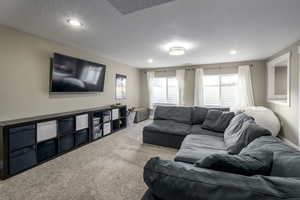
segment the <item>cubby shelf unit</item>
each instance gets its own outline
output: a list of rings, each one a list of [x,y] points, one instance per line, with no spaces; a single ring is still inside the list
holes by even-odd
[[[0,178],[5,179],[41,164],[89,143],[100,139],[127,127],[127,107],[125,106],[109,107],[101,107],[71,112],[48,115],[30,118],[7,121],[0,122]]]

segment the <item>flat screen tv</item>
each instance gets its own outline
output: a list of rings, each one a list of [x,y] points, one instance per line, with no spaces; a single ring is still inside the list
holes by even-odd
[[[93,92],[103,92],[105,76],[106,66],[101,64],[96,63],[80,59],[55,53],[51,63],[50,88],[50,92],[57,93],[70,93]]]

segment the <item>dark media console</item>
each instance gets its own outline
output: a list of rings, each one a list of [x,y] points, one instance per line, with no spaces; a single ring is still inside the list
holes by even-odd
[[[24,119],[0,122],[0,178],[3,179],[10,177],[33,167],[48,161],[63,154],[73,150],[91,142],[95,141],[124,128],[127,126],[127,106],[118,106],[113,108],[109,107],[104,107],[82,110],[71,112],[42,116]]]

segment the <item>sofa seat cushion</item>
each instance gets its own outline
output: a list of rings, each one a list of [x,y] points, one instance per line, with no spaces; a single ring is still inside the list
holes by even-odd
[[[191,128],[192,126],[188,124],[176,122],[171,120],[154,120],[152,124],[149,125],[144,127],[144,130],[147,131],[164,133],[178,135],[187,135],[191,133]]]
[[[154,113],[154,120],[170,120],[175,121],[180,123],[191,124],[192,124],[192,107],[176,106],[157,106]]]
[[[190,163],[194,164],[195,162],[208,156],[214,154],[227,154],[227,153],[223,138],[209,135],[190,135],[186,136],[181,145],[180,149],[177,153],[175,159],[175,161]]]
[[[223,139],[224,135],[223,133],[207,130],[202,128],[202,126],[197,124],[198,125],[193,125],[191,129],[191,134],[200,135],[209,135],[218,137],[222,137]]]
[[[299,168],[300,164],[300,152],[274,152],[274,157],[271,175],[273,176],[286,177],[295,177],[300,178],[300,172]]]

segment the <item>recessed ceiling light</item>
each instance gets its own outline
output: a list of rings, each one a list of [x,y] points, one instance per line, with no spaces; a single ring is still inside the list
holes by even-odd
[[[237,51],[235,50],[231,50],[230,53],[232,55],[236,55],[237,53]]]
[[[69,19],[67,20],[68,24],[69,24],[74,27],[82,27],[83,25],[79,20],[72,18],[73,19]]]
[[[153,63],[153,59],[148,59],[148,63]]]
[[[184,47],[171,47],[169,50],[169,54],[173,56],[177,56],[184,55],[186,50]]]

